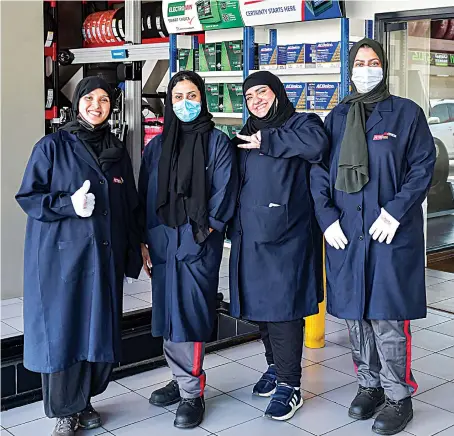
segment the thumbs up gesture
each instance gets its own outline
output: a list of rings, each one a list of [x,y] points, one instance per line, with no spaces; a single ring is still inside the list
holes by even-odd
[[[83,184],[81,188],[74,193],[71,197],[72,204],[77,215],[83,218],[91,217],[95,206],[95,198],[94,194],[88,192],[90,189],[90,181],[86,180]]]

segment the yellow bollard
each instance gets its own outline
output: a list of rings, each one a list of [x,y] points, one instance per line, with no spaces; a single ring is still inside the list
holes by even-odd
[[[323,243],[323,279],[324,293],[325,297],[323,302],[319,304],[319,313],[315,315],[305,318],[305,346],[308,348],[323,348],[325,345],[325,325],[326,303],[326,282],[325,259],[325,246]]]

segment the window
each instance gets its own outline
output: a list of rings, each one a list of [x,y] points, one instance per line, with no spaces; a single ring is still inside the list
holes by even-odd
[[[439,104],[431,108],[430,112],[430,116],[433,117],[439,118],[440,122],[440,123],[444,123],[449,122],[450,118],[448,107],[448,104]]]

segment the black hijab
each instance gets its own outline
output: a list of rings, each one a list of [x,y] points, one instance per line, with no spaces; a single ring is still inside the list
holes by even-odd
[[[259,118],[252,114],[248,108],[249,117],[245,125],[241,130],[240,134],[250,136],[260,130],[267,128],[276,128],[280,127],[295,113],[295,109],[287,96],[284,86],[278,77],[268,71],[259,71],[250,75],[243,83],[243,92],[244,98],[250,88],[261,85],[267,85],[273,92],[277,96],[267,115],[263,118]],[[238,138],[234,138],[233,143],[238,144],[245,142]]]
[[[208,197],[205,177],[207,153],[210,135],[214,127],[212,116],[208,111],[204,82],[200,76],[190,71],[181,71],[172,78],[169,84],[166,99],[162,150],[159,162],[158,175],[157,213],[163,223],[170,227],[175,228],[189,221],[191,225],[195,241],[200,244],[209,236],[209,229],[207,205]],[[173,111],[172,98],[172,91],[178,82],[188,80],[197,86],[201,94],[201,114],[193,121],[188,123],[180,121]]]
[[[369,181],[369,173],[368,150],[366,135],[366,114],[372,110],[375,104],[388,98],[390,95],[388,88],[388,65],[384,50],[381,44],[371,39],[365,38],[351,46],[349,57],[349,69],[351,78],[355,59],[358,52],[362,46],[366,45],[372,48],[378,56],[382,64],[383,72],[383,79],[376,87],[369,92],[362,94],[358,92],[354,83],[352,81],[352,88],[353,92],[344,99],[341,103],[351,103],[347,116],[345,132],[342,140],[339,159],[337,179],[336,178],[335,189],[349,193],[355,193],[360,191]]]
[[[113,110],[114,98],[113,91],[110,85],[104,79],[94,76],[82,79],[78,84],[74,92],[72,103],[72,111],[74,120],[64,125],[61,129],[76,135],[99,164],[104,173],[110,168],[112,164],[118,161],[122,158],[124,151],[124,147],[121,141],[111,133],[108,121]],[[102,124],[94,126],[85,120],[79,113],[79,102],[82,97],[97,89],[102,89],[108,94],[110,101],[110,112],[108,117]]]

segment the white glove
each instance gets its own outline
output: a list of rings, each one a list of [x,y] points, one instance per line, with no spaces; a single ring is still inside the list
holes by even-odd
[[[332,247],[338,250],[340,249],[344,250],[346,245],[349,243],[340,225],[339,220],[337,220],[330,226],[326,230],[324,234],[326,242]]]
[[[77,215],[83,218],[91,217],[95,206],[95,198],[94,194],[88,192],[90,189],[90,181],[86,180],[80,189],[75,192],[71,197],[72,204]]]
[[[369,233],[375,241],[378,239],[378,242],[383,243],[386,238],[386,243],[389,244],[391,243],[400,224],[396,219],[389,214],[386,210],[382,208],[380,215],[371,227]]]

